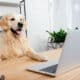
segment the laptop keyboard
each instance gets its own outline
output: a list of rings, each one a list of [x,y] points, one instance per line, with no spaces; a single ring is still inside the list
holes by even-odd
[[[46,68],[39,70],[42,71],[50,73],[56,73],[57,68],[58,64],[54,65],[51,65],[53,66],[47,67]]]

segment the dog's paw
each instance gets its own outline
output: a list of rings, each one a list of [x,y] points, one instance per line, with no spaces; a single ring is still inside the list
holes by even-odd
[[[43,61],[47,61],[49,59],[47,57],[40,55],[37,53],[27,53],[27,56],[35,60],[43,62]]]
[[[40,57],[36,60],[43,62],[48,61],[48,58],[45,56],[38,56]]]

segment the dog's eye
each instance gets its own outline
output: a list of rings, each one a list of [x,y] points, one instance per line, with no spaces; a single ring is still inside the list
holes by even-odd
[[[11,18],[11,21],[14,21],[15,19],[16,18]]]

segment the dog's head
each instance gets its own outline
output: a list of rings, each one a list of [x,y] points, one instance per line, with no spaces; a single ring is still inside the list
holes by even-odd
[[[24,16],[23,16],[20,14],[9,14],[11,15],[7,15],[3,16],[1,20],[0,21],[0,27],[5,31],[12,30],[10,31],[17,35],[21,35],[20,34],[25,28],[26,30],[26,22]]]

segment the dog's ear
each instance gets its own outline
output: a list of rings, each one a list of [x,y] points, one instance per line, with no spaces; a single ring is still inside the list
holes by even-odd
[[[0,21],[0,26],[3,30],[7,31],[9,29],[8,24],[8,16],[3,16]]]

